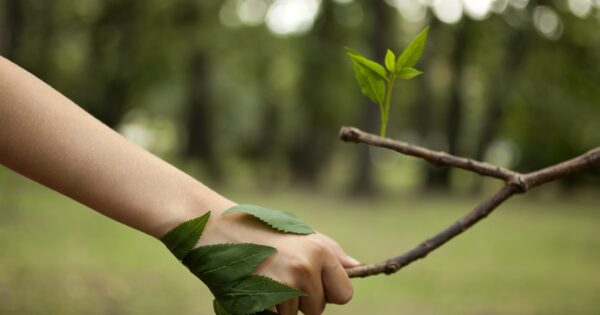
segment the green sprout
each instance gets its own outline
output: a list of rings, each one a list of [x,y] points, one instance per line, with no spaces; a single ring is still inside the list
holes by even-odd
[[[423,73],[413,67],[419,60],[423,52],[428,32],[428,27],[427,27],[418,34],[404,51],[403,50],[398,59],[392,50],[388,49],[385,56],[385,67],[375,61],[371,60],[356,52],[346,47],[348,55],[351,59],[356,78],[362,93],[379,106],[381,117],[380,137],[385,137],[389,118],[390,106],[393,88],[397,79],[409,80]]]

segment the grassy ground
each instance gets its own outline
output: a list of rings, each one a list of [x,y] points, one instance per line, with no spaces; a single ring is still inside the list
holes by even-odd
[[[600,201],[591,199],[566,201],[525,199],[521,197],[511,201],[485,221],[427,258],[390,277],[382,276],[355,280],[355,297],[349,306],[329,306],[326,315],[377,314],[598,314],[600,306]],[[210,297],[204,286],[179,265],[157,241],[111,221],[72,201],[27,181],[4,175],[0,180],[0,314],[211,314]],[[399,197],[374,200],[353,200],[323,194],[288,192],[230,193],[236,201],[256,203],[275,208],[291,209],[319,230],[336,238],[357,258],[366,262],[377,261],[405,250],[449,223],[477,201],[445,197]]]

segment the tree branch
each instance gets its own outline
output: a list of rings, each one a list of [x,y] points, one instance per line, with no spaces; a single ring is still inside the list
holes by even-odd
[[[484,162],[481,162],[466,158],[456,156],[440,151],[435,151],[408,143],[380,137],[373,134],[367,133],[353,127],[342,127],[340,134],[340,139],[347,142],[364,143],[373,146],[381,147],[393,150],[405,155],[418,157],[424,159],[434,165],[439,166],[448,166],[455,167],[471,171],[484,176],[492,177],[507,181],[512,179],[517,174],[510,170]]]
[[[507,184],[495,194],[472,210],[453,224],[400,256],[394,257],[380,263],[363,265],[345,270],[350,277],[366,277],[383,273],[391,274],[419,259],[425,258],[429,253],[465,231],[487,216],[505,201],[516,194],[526,192],[530,189],[544,184],[600,165],[600,147],[574,158],[540,170],[524,174],[487,163],[456,156],[440,151],[435,151],[408,143],[380,137],[352,127],[342,127],[340,131],[340,137],[343,141],[359,143],[391,149],[403,154],[421,158],[437,166],[457,167],[484,176],[494,177],[502,180]]]

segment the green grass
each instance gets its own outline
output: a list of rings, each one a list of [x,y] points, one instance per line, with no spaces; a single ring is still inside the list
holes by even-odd
[[[600,306],[600,201],[591,199],[560,201],[555,198],[536,200],[517,196],[482,223],[426,258],[392,276],[380,276],[353,280],[356,295],[348,306],[329,306],[326,315],[406,314],[597,314]],[[110,220],[64,197],[15,176],[1,176],[0,182],[0,314],[211,314],[211,298],[207,289],[181,266],[159,242]],[[274,208],[292,210],[318,230],[334,237],[355,257],[366,262],[375,262],[404,251],[453,221],[478,201],[474,199],[443,197],[387,197],[376,200],[355,200],[333,195],[288,191],[279,192],[235,192],[228,195],[239,202],[250,202]]]

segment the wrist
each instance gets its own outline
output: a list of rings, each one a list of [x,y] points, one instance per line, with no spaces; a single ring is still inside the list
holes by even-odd
[[[185,195],[186,197],[171,201],[162,213],[161,218],[157,220],[155,224],[149,228],[149,233],[158,240],[170,230],[183,222],[196,218],[205,214],[210,211],[211,215],[208,225],[212,225],[215,220],[220,217],[222,212],[236,204],[200,183],[196,181],[196,185],[191,186],[189,190]]]

